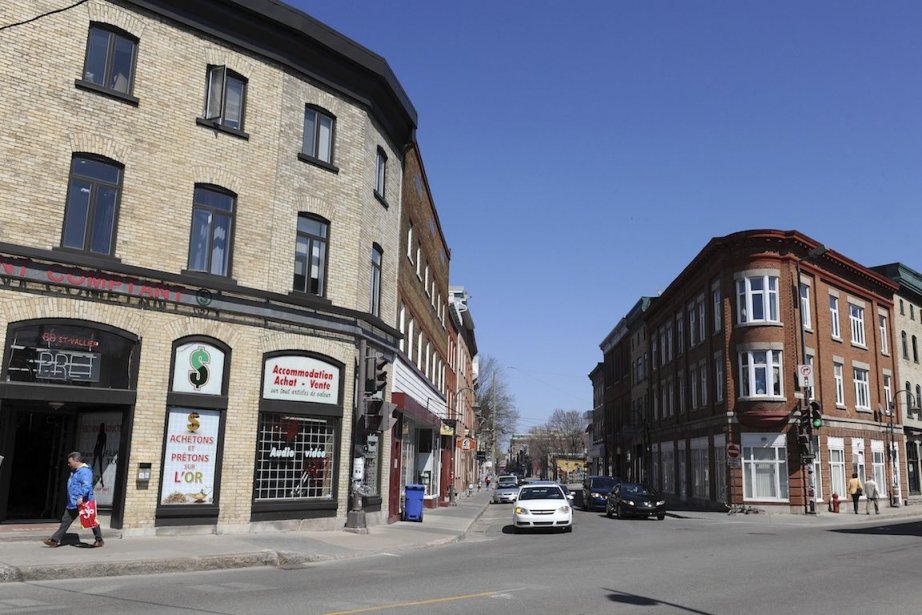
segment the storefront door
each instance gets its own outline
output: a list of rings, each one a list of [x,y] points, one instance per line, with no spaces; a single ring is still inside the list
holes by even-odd
[[[52,520],[59,516],[63,506],[64,486],[67,476],[66,449],[73,436],[73,417],[66,414],[21,408],[8,414],[9,432],[13,437],[4,448],[10,453],[4,463],[9,463],[9,476],[8,501],[5,513],[0,509],[0,518],[22,521],[33,520]]]

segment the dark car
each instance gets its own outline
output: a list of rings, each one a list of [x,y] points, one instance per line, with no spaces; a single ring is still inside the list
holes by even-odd
[[[585,478],[583,482],[582,501],[582,506],[583,510],[588,511],[595,509],[604,509],[606,505],[606,498],[615,485],[620,481],[616,477],[608,476],[590,476]]]
[[[645,518],[655,516],[660,520],[665,519],[665,502],[663,496],[656,490],[637,483],[620,483],[614,487],[608,495],[606,503],[606,515],[610,518],[614,516],[619,518],[632,517],[640,517]]]

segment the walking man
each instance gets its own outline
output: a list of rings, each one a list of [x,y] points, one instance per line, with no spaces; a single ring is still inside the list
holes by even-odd
[[[879,514],[879,507],[878,502],[879,494],[879,490],[875,480],[874,481],[873,476],[868,476],[867,480],[865,481],[864,488],[866,498],[866,514],[869,515],[872,501],[873,501],[873,506],[875,510],[875,514]]]
[[[52,548],[60,546],[62,539],[73,522],[77,518],[79,506],[87,501],[94,500],[93,485],[93,471],[88,465],[84,463],[81,452],[71,452],[66,460],[71,471],[67,486],[68,502],[59,527],[50,538],[43,539],[43,543]],[[92,529],[95,540],[92,547],[102,547],[104,543],[98,522]]]

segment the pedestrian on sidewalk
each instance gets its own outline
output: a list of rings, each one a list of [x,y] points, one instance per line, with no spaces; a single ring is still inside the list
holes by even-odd
[[[872,501],[875,512],[875,514],[879,514],[879,506],[878,502],[879,494],[879,490],[875,480],[874,481],[873,476],[868,476],[867,480],[865,481],[864,488],[866,499],[866,514],[869,515]]]
[[[854,514],[858,515],[859,504],[859,500],[862,494],[862,484],[857,473],[853,473],[847,484],[847,490],[852,499],[853,503]]]
[[[67,485],[68,503],[66,507],[59,527],[50,538],[43,539],[43,543],[52,548],[60,546],[64,536],[79,513],[79,507],[85,502],[94,500],[93,483],[93,471],[83,460],[81,452],[71,452],[67,458],[67,463],[71,470]],[[92,546],[97,548],[105,545],[98,522],[92,529],[95,540]]]

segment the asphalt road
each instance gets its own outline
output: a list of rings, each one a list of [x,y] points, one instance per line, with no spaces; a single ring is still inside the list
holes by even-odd
[[[574,533],[513,534],[510,527],[511,505],[491,505],[464,543],[400,554],[383,553],[366,559],[313,564],[294,570],[256,569],[0,585],[0,614],[74,611],[102,615],[197,613],[234,615],[288,613],[444,613],[448,614],[643,613],[749,614],[774,613],[920,613],[917,572],[922,524],[902,522],[818,530],[807,518],[778,520],[747,516],[654,520],[608,520],[603,514],[576,511]]]

